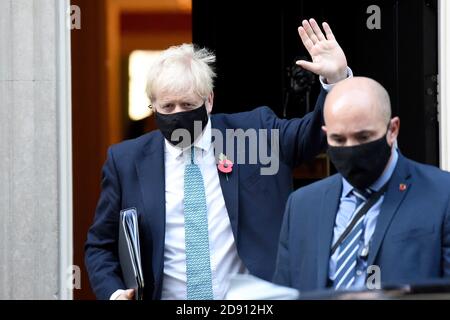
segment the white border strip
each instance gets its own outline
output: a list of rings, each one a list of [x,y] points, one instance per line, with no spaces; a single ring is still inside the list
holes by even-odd
[[[438,12],[439,14],[439,108],[440,140],[440,165],[443,170],[450,171],[450,100],[450,0],[439,0]]]
[[[58,189],[59,233],[59,292],[58,299],[69,300],[73,299],[73,291],[71,287],[71,282],[73,259],[73,237],[72,214],[72,145],[71,90],[71,48],[70,39],[69,16],[70,4],[69,0],[55,0],[56,16],[56,34],[57,84],[56,82],[57,98],[58,144]]]

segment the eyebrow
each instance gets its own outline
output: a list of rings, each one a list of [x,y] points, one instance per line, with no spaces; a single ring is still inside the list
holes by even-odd
[[[366,134],[373,134],[376,132],[372,130],[363,130],[350,134],[353,136],[358,136]],[[345,137],[345,135],[336,133],[332,133],[331,135],[330,133],[330,137],[335,138],[340,138]]]
[[[183,104],[187,102],[182,102],[166,101],[168,102],[164,102],[160,103],[160,106],[164,108],[170,106],[174,106],[178,104],[182,105]]]
[[[329,137],[336,138],[340,138],[345,136],[343,135],[334,133],[329,135],[331,136]]]
[[[359,131],[353,134],[356,135],[371,134],[377,133],[375,131],[371,130],[363,130]]]
[[[171,104],[184,103],[195,104],[195,103],[194,99],[178,99],[180,100],[175,100],[161,101],[160,103],[163,105]]]

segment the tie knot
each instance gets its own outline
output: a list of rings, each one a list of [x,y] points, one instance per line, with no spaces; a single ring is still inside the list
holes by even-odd
[[[371,195],[372,193],[372,192],[369,188],[365,189],[360,189],[354,188],[352,192],[358,198],[363,201],[367,201]]]

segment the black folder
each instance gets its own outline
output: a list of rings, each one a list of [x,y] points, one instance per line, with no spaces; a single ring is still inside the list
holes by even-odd
[[[122,210],[120,213],[119,232],[119,247],[118,245],[119,256],[123,279],[127,288],[125,289],[135,289],[135,300],[142,300],[143,295],[144,281],[142,271],[140,250],[139,233],[137,211],[134,207]]]

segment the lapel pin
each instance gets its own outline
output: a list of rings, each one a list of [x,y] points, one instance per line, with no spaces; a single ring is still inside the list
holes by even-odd
[[[402,183],[399,185],[399,190],[401,191],[405,191],[407,188],[406,184]]]
[[[227,157],[227,156],[222,153],[219,156],[219,162],[218,167],[219,171],[226,174],[227,182],[228,180],[228,173],[230,173],[232,172],[233,164]]]

